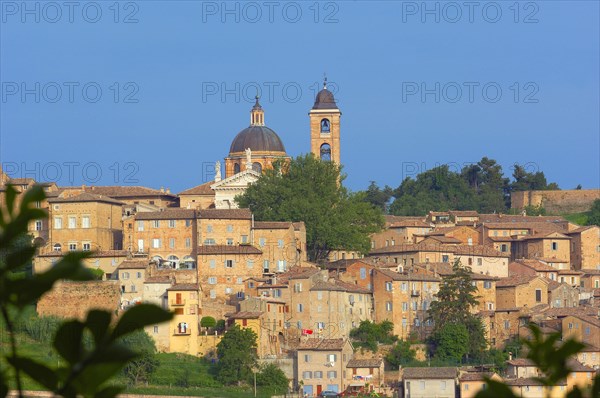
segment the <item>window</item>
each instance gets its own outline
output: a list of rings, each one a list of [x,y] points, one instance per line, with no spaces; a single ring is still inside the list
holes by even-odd
[[[226,240],[226,244],[230,246],[232,246],[234,242],[233,243],[233,238],[227,238]]]
[[[386,281],[385,286],[386,291],[392,291],[393,287],[393,286],[392,282],[387,282]]]
[[[302,375],[303,375],[303,379],[311,379],[312,377],[312,372],[310,371],[304,371]]]
[[[487,303],[487,309],[491,311],[495,308],[492,307],[494,307],[493,303]]]
[[[540,289],[536,289],[535,294],[535,298],[538,303],[542,301],[542,290]]]
[[[69,249],[70,251],[74,251],[77,250],[77,244],[75,243],[69,243]]]
[[[191,225],[191,220],[185,220],[185,225],[186,227],[190,227]]]
[[[392,302],[388,301],[387,303],[386,301],[386,311],[390,312],[391,310],[392,312]]]
[[[227,232],[233,232],[233,226],[232,224],[228,224],[226,228]]]
[[[91,249],[91,244],[89,243],[83,243],[83,251],[90,251]]]
[[[323,372],[321,371],[315,371],[314,374],[314,378],[317,379],[322,379],[323,377]]]
[[[160,220],[152,220],[152,224],[153,228],[160,228]]]
[[[136,274],[136,278],[139,279],[143,278],[142,277],[142,273],[141,272],[137,272]]]
[[[299,312],[303,312],[303,305],[302,303],[298,303],[297,306],[297,311]]]
[[[408,311],[408,304],[407,302],[403,302],[402,305],[402,311]]]
[[[241,243],[243,244],[247,244],[248,242],[248,235],[241,235]]]
[[[252,260],[247,260],[246,262],[247,268],[253,268],[254,264],[254,261]]]
[[[153,331],[156,335],[159,331],[159,328],[156,324],[153,328]]]
[[[185,238],[185,246],[186,248],[190,248],[191,246],[191,238]]]
[[[204,245],[214,245],[216,244],[215,240],[211,238],[207,238],[206,240],[205,238]]]
[[[238,277],[236,280],[237,285],[238,284],[242,284],[243,283],[243,279],[242,277]]]
[[[174,238],[170,238],[169,241],[169,246],[170,248],[174,248],[175,246],[175,240]]]
[[[38,231],[42,230],[42,221],[39,221],[39,220],[35,222],[35,230]]]
[[[176,224],[176,221],[174,220],[169,220],[168,223],[168,227],[171,228],[175,228]]]
[[[441,381],[440,385],[440,389],[442,390],[446,390],[446,381]]]
[[[337,378],[337,371],[329,371],[327,372],[327,376],[329,379],[333,379]]]
[[[553,251],[559,250],[558,249],[558,242],[552,242],[551,247]]]
[[[302,283],[300,282],[296,283],[295,282],[294,288],[294,292],[302,292]]]
[[[317,294],[317,298],[318,300],[322,300],[323,294],[323,292],[322,291],[318,291]]]
[[[155,239],[157,238],[153,239],[152,240],[152,248],[159,248],[161,247],[161,243],[160,239]]]
[[[421,390],[425,390],[425,383],[424,381],[420,381],[420,388]]]
[[[69,216],[68,219],[68,227],[69,229],[73,229],[76,228],[76,217],[74,216]]]
[[[489,289],[493,286],[492,285],[491,281],[484,281],[484,287],[485,289]]]
[[[136,222],[137,226],[137,230],[140,231],[144,231],[144,221],[138,221]]]
[[[129,279],[129,273],[127,272],[123,272],[122,275],[122,279],[127,280],[125,279]]]
[[[506,252],[508,251],[507,244],[501,244],[500,249],[501,252]]]
[[[325,118],[323,119],[322,119],[320,123],[321,129],[321,134],[329,134],[330,132],[330,127],[331,127],[329,119]]]
[[[403,291],[407,291],[407,288],[408,286],[406,282],[402,282],[401,286],[401,290]]]
[[[508,330],[509,328],[510,330],[510,321],[506,320],[504,322],[504,329]]]
[[[266,244],[266,239],[264,238],[259,238],[259,246],[264,247]]]
[[[366,268],[362,267],[361,269],[360,267],[360,279],[364,280],[365,278],[366,280]]]
[[[311,358],[309,354],[305,354],[304,357],[304,362],[308,363],[308,361],[309,363]]]
[[[472,265],[473,263],[473,259],[472,258],[468,258],[468,265]]]
[[[207,233],[211,233],[213,232],[213,228],[212,225],[207,225],[206,229],[207,231]]]
[[[232,288],[230,287],[226,287],[225,289],[225,293],[227,294],[231,294],[232,292]]]
[[[447,263],[449,262],[449,256],[447,255],[442,255],[442,262]]]
[[[217,283],[217,278],[215,277],[209,277],[208,280],[208,284],[209,284],[213,285]]]
[[[57,229],[62,229],[62,218],[60,217],[55,217],[54,220],[54,228]]]
[[[213,289],[212,291],[211,289],[209,294],[211,299],[215,299],[216,297],[216,290]]]
[[[477,265],[480,266],[482,265],[482,258],[477,258]]]
[[[320,159],[323,161],[331,161],[331,147],[329,144],[325,143],[326,144],[322,144],[320,148]]]
[[[264,260],[263,263],[263,271],[265,272],[269,272],[270,265],[269,264],[269,260]]]
[[[327,362],[331,363],[332,362],[336,362],[337,359],[337,355],[335,354],[328,354],[327,357]]]
[[[233,268],[234,262],[233,260],[225,260],[225,267],[228,268]]]

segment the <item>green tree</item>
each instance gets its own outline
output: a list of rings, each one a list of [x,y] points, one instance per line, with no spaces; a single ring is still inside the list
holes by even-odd
[[[477,199],[476,192],[470,188],[468,183],[457,173],[450,170],[448,165],[442,165],[418,174],[416,179],[406,178],[394,192],[395,199],[390,208],[390,213],[395,215],[414,216],[424,215],[431,211],[466,210],[476,209]]]
[[[217,354],[219,359],[217,371],[217,376],[218,380],[225,384],[239,383],[242,381],[247,381],[253,376],[252,370],[256,365],[257,334],[249,328],[241,328],[236,324],[225,333],[222,340],[217,345]]]
[[[149,379],[159,365],[159,361],[155,358],[156,350],[154,341],[145,331],[140,330],[122,338],[121,343],[130,350],[139,354],[136,358],[127,363],[123,369],[123,373],[131,385],[135,385],[141,383],[147,383]]]
[[[469,337],[469,332],[464,324],[452,322],[453,323],[446,323],[435,331],[430,339],[434,344],[435,358],[444,362],[457,363],[461,362],[462,358],[468,353]]]
[[[371,181],[369,186],[365,192],[365,201],[380,209],[383,213],[387,213],[389,205],[391,199],[393,194],[393,189],[386,185],[382,190],[375,182],[376,181]]]
[[[202,317],[200,321],[200,326],[206,328],[214,328],[216,325],[216,321],[214,317],[208,316],[204,316],[206,317]]]
[[[596,199],[593,203],[587,220],[587,225],[595,225],[600,226],[600,199]]]
[[[350,193],[342,185],[344,177],[341,173],[341,167],[333,162],[322,162],[310,154],[292,159],[289,164],[277,161],[272,170],[266,170],[260,178],[246,190],[243,195],[236,197],[236,201],[240,207],[251,209],[257,220],[280,221],[302,221],[306,224],[308,257],[311,261],[320,262],[326,260],[331,250],[341,249],[367,253],[370,248],[370,234],[377,232],[383,227],[384,221],[380,210],[366,202],[365,193]]]
[[[19,206],[15,205],[17,192],[9,185],[5,192],[5,208],[0,208],[0,312],[9,338],[10,352],[5,358],[12,372],[0,371],[0,398],[8,394],[8,377],[13,378],[19,398],[23,396],[22,374],[26,374],[49,391],[64,397],[115,397],[123,388],[108,382],[129,361],[139,355],[122,344],[122,338],[149,325],[170,321],[172,315],[156,306],[144,304],[134,307],[122,314],[117,322],[114,322],[110,311],[90,310],[84,321],[74,320],[63,321],[58,328],[52,341],[52,346],[61,359],[57,367],[48,366],[18,353],[15,332],[16,319],[29,307],[36,303],[43,294],[52,289],[55,283],[60,280],[88,281],[93,279],[92,274],[83,267],[81,260],[90,254],[83,253],[67,253],[48,271],[28,276],[21,273],[14,275],[14,271],[31,262],[36,250],[35,246],[20,244],[21,237],[25,235],[30,222],[48,217],[44,211],[35,207],[35,203],[45,199],[44,190],[39,186],[33,187],[23,194]]]
[[[470,359],[480,358],[486,348],[485,333],[481,319],[471,313],[471,308],[479,304],[478,297],[476,296],[477,288],[472,284],[471,267],[462,266],[458,258],[453,265],[453,274],[444,276],[435,300],[431,304],[428,316],[433,322],[434,326],[429,343],[437,358],[443,360],[459,360],[464,355],[468,355]],[[463,330],[468,342],[462,346],[451,343],[453,338],[459,338],[463,337]]]
[[[398,369],[402,365],[406,365],[410,363],[415,360],[416,353],[415,350],[411,349],[411,345],[408,341],[402,340],[398,340],[386,357],[387,362],[391,365],[393,369]]]
[[[289,385],[289,381],[284,372],[280,368],[273,364],[264,365],[256,375],[256,381],[258,386],[264,387],[274,394],[277,395],[284,394],[288,391]]]
[[[556,183],[552,183],[548,184],[544,173],[540,171],[532,172],[528,172],[524,166],[515,163],[513,171],[513,176],[514,180],[511,186],[511,191],[540,190],[558,190],[559,188]]]
[[[378,348],[378,344],[391,344],[397,340],[397,336],[393,335],[393,323],[389,321],[382,321],[381,323],[377,323],[366,320],[360,322],[359,327],[351,330],[349,334],[356,345],[366,348],[374,352],[376,352]]]

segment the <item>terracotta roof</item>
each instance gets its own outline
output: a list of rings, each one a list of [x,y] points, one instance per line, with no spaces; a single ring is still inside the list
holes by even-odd
[[[171,278],[168,276],[152,276],[154,277],[149,277],[145,279],[144,283],[171,283]]]
[[[462,374],[459,379],[461,381],[483,381],[485,377],[491,378],[494,374],[495,373],[483,372],[467,372],[463,374]]]
[[[330,262],[325,264],[324,267],[330,270],[335,270],[339,268],[342,270],[346,270],[350,266],[356,263],[359,263],[368,266],[375,267],[379,265],[369,259],[363,258],[359,259],[342,259]]]
[[[478,217],[479,215],[480,214],[476,211],[468,210],[464,211],[449,211],[449,214],[452,215],[462,217]]]
[[[441,263],[437,262],[433,263],[431,262],[429,263],[417,263],[413,265],[417,267],[426,272],[435,273],[439,274],[441,276],[449,275],[453,274],[453,264],[449,263]],[[476,280],[498,280],[499,278],[494,276],[486,275],[485,274],[472,272],[471,275],[471,279]]]
[[[371,255],[391,253],[416,252],[422,251],[425,252],[452,252],[452,253],[456,250],[454,246],[439,244],[425,244],[403,243],[405,244],[394,245],[371,250],[369,254]]]
[[[539,272],[556,272],[557,270],[545,263],[540,260],[536,259],[519,259],[512,263],[516,263]]]
[[[525,216],[519,215],[497,214],[479,214],[480,221],[487,223],[495,222],[510,223],[514,223],[518,222],[522,223],[541,222],[546,222],[550,223],[557,222],[562,222],[566,221],[563,217],[559,216]]]
[[[507,365],[518,366],[534,367],[536,366],[533,361],[527,358],[517,358],[510,360],[506,361]]]
[[[176,195],[159,190],[146,187],[138,186],[87,186],[83,188],[87,192],[91,191],[97,194],[109,196],[115,198],[140,197],[148,197],[167,196],[175,199]]]
[[[400,273],[386,269],[381,268],[377,268],[374,272],[380,273],[396,281],[427,281],[438,282],[442,279],[432,276],[423,274],[419,274],[415,273],[409,274]]]
[[[341,281],[337,279],[333,279],[328,281],[317,281],[310,289],[310,291],[340,291],[354,293],[359,293],[368,294],[371,292],[369,290],[354,284]]]
[[[35,180],[32,178],[10,178],[6,184],[7,185],[28,185],[31,183],[35,183]]]
[[[89,202],[99,202],[122,206],[124,203],[114,199],[110,197],[97,194],[88,193],[84,192],[76,195],[70,196],[65,196],[61,195],[57,197],[48,199],[48,203],[66,203]]]
[[[126,260],[119,264],[118,269],[146,269],[149,265],[148,260]]]
[[[196,215],[196,211],[192,209],[167,209],[169,208],[160,211],[146,212],[140,212],[136,214],[134,218],[137,220],[157,220],[180,219],[193,219]]]
[[[303,279],[312,276],[321,272],[321,269],[314,267],[294,267],[279,275],[278,280],[284,280]]]
[[[535,259],[548,263],[566,263],[570,261],[566,259],[563,260],[563,259],[544,257],[535,257]]]
[[[396,221],[388,222],[387,225],[388,228],[406,228],[410,227],[417,228],[432,228],[431,224],[421,220],[398,220],[400,221]]]
[[[564,269],[560,269],[557,271],[559,275],[583,275],[583,273],[582,272],[577,270]]]
[[[89,258],[108,257],[127,257],[129,253],[125,250],[108,250],[106,251],[92,251]],[[42,254],[37,255],[37,257],[62,257],[69,252],[62,252],[50,251],[50,252]]]
[[[506,278],[502,278],[497,281],[496,286],[498,288],[509,287],[513,287],[522,285],[530,283],[533,279],[539,278],[535,275],[530,275],[516,274]]]
[[[198,218],[205,219],[252,219],[252,212],[248,209],[204,209],[202,210],[198,210],[197,214]]]
[[[293,222],[294,229],[295,231],[299,231],[305,226],[304,223],[305,222]]]
[[[204,245],[198,247],[198,255],[224,254],[262,254],[262,251],[255,247],[250,245]]]
[[[233,319],[257,319],[265,312],[254,311],[256,312],[246,311],[241,311],[233,314],[229,314],[229,317]]]
[[[380,358],[373,358],[369,359],[351,359],[346,366],[348,368],[376,368],[380,367],[383,362],[384,361]]]
[[[403,369],[403,379],[453,379],[457,377],[457,368],[453,367],[408,367]]]
[[[258,221],[254,223],[254,229],[289,229],[292,224],[291,222],[285,222],[287,221],[279,222],[272,221],[270,222],[262,222]]]
[[[538,233],[530,235],[525,235],[520,239],[518,240],[530,240],[551,239],[571,239],[571,238],[561,233],[557,232],[545,232],[541,233]]]
[[[215,183],[213,182],[215,181],[210,181],[200,185],[190,188],[179,193],[179,195],[214,195],[214,191],[210,186]]]
[[[442,235],[425,235],[427,239],[431,239],[439,242],[443,244],[460,244],[462,241],[456,238],[446,236]]]
[[[583,226],[573,230],[565,233],[567,235],[574,234],[578,234],[586,231],[592,229],[598,228],[598,226],[592,225],[588,226]]]
[[[167,289],[167,291],[196,291],[200,290],[198,284],[177,284]]]
[[[457,245],[455,254],[458,255],[482,256],[489,257],[510,257],[510,253],[503,253],[498,251],[491,247],[482,245]]]
[[[578,360],[571,358],[571,359],[567,361],[567,366],[574,372],[596,372],[594,371],[596,370],[591,367],[585,365],[578,361]]]
[[[311,350],[328,351],[341,350],[345,346],[346,340],[341,338],[337,339],[326,339],[320,338],[314,337],[316,338],[310,338],[306,340],[300,342],[297,350]]]

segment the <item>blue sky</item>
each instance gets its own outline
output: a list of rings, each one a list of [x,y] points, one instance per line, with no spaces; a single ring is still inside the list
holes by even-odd
[[[290,156],[309,151],[308,113],[325,71],[342,112],[342,162],[348,175],[347,185],[354,190],[365,188],[371,180],[397,187],[403,178],[442,163],[450,163],[455,169],[486,156],[499,160],[508,175],[515,161],[541,171],[563,188],[600,187],[599,2],[593,1],[486,2],[473,2],[471,8],[459,2],[346,1],[338,2],[203,2],[199,1],[75,2],[72,9],[60,2],[18,2],[1,0],[0,77],[2,84],[0,119],[0,161],[10,175],[56,181],[60,185],[101,184],[130,184],[170,188],[174,193],[211,179],[213,163],[226,157],[233,137],[249,124],[249,112],[256,87],[260,87],[266,123],[280,135]]]

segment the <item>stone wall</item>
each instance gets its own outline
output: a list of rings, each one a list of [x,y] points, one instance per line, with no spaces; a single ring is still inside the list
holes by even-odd
[[[56,284],[54,288],[43,296],[38,303],[37,307],[37,311],[40,316],[55,316],[63,318],[71,318],[84,319],[88,311],[92,309],[97,309],[108,310],[115,314],[119,307],[120,303],[120,291],[118,281],[90,281],[88,282],[60,282]]]
[[[522,209],[527,206],[540,206],[546,209],[547,213],[556,214],[575,213],[588,211],[591,207],[593,201],[600,198],[600,189],[592,190],[559,190],[537,191],[523,191],[511,193],[511,208],[516,209]]]

